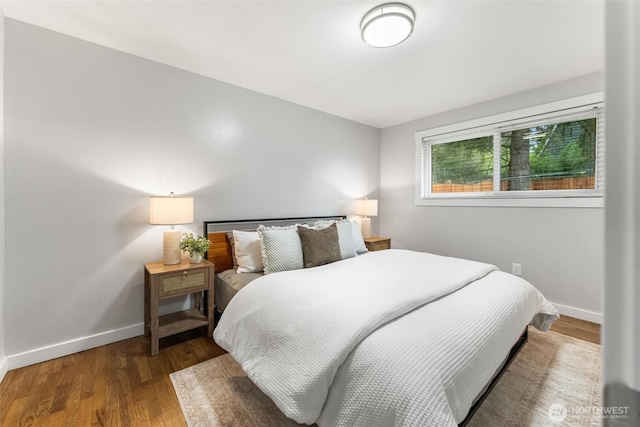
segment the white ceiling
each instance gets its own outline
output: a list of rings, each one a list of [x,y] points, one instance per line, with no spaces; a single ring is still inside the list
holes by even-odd
[[[306,1],[22,1],[0,1],[5,16],[30,23],[319,110],[381,128],[603,70],[604,66],[604,1],[480,1],[441,1],[405,0],[417,12],[414,34],[403,44],[387,49],[368,48],[360,39],[359,24],[365,12],[386,0],[339,1],[335,0]]]

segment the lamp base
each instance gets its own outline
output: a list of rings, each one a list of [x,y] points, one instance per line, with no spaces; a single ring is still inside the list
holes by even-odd
[[[371,237],[371,222],[370,218],[366,217],[362,217],[364,218],[361,218],[361,233],[363,237],[363,238],[367,238]]]
[[[163,263],[166,265],[173,265],[181,263],[181,252],[179,246],[181,236],[181,232],[178,230],[173,230],[164,232],[163,239]]]

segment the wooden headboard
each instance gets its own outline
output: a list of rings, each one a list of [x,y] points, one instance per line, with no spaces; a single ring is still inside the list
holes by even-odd
[[[312,224],[319,220],[344,220],[346,217],[342,215],[336,216],[323,216],[291,218],[254,219],[246,220],[203,221],[203,232],[212,243],[205,257],[210,261],[214,263],[216,272],[221,272],[233,268],[233,259],[231,246],[227,237],[227,233],[234,230],[255,230],[259,225],[272,226],[283,226],[297,224]]]

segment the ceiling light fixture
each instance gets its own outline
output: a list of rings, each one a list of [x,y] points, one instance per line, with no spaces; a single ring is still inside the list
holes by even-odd
[[[411,7],[401,3],[387,3],[378,6],[369,11],[363,18],[360,25],[362,39],[368,46],[380,48],[392,47],[405,41],[412,33],[414,27],[415,13]]]

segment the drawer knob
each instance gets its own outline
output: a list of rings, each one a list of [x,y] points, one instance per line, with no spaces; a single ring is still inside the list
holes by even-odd
[[[183,281],[184,280],[187,278],[188,274],[188,272],[186,271],[184,271],[182,277]]]

